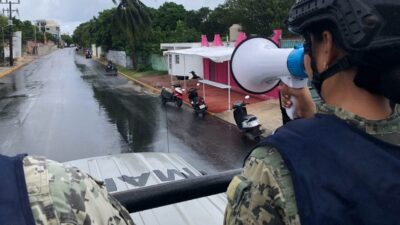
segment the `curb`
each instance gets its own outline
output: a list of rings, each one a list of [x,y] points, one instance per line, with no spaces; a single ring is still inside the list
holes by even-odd
[[[30,62],[26,62],[17,66],[12,67],[9,69],[0,74],[0,78],[2,78],[18,70],[29,63],[33,61],[28,61]]]
[[[0,79],[18,70],[32,62],[39,58],[40,58],[49,54],[55,51],[53,50],[40,56],[38,56],[29,61],[28,61],[16,66],[14,66],[5,71],[1,73],[0,74]]]

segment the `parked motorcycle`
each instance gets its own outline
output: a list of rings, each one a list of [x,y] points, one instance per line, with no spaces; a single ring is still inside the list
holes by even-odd
[[[259,122],[257,117],[253,115],[247,113],[246,102],[244,101],[239,101],[234,104],[233,107],[234,112],[233,113],[236,124],[243,134],[249,139],[253,141],[257,141],[257,142],[261,140],[261,134],[264,132],[261,130],[261,126]],[[250,98],[249,96],[246,96],[246,100]]]
[[[92,54],[89,50],[87,51],[86,52],[86,57],[87,59],[92,58]]]
[[[105,75],[116,76],[118,75],[118,70],[116,66],[110,61],[109,61],[105,68],[106,73],[108,73]]]
[[[183,102],[183,94],[184,90],[179,84],[177,85],[173,85],[173,90],[172,90],[168,88],[162,88],[161,94],[160,95],[163,106],[164,105],[168,102],[172,102],[176,104],[176,106],[180,108],[182,106]]]
[[[199,96],[196,88],[191,88],[190,90],[189,88],[188,97],[190,102],[197,115],[202,118],[203,117],[204,117],[208,108],[207,105],[206,105],[203,97]],[[196,85],[199,86],[199,84]]]

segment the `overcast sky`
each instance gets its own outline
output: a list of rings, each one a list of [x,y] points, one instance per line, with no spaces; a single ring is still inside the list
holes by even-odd
[[[90,20],[93,16],[97,16],[99,12],[105,9],[112,8],[114,5],[111,0],[21,0],[20,5],[13,5],[19,9],[19,19],[24,20],[52,19],[57,21],[61,26],[61,32],[72,34],[74,29],[81,23]],[[172,2],[184,5],[186,9],[198,9],[204,6],[205,7],[215,8],[217,5],[222,4],[225,0],[173,0]],[[142,0],[142,2],[148,6],[157,8],[167,0]]]

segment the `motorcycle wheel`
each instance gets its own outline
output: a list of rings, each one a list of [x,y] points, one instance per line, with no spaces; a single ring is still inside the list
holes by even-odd
[[[176,102],[176,106],[180,108],[182,106],[183,102],[181,99],[177,99]]]
[[[205,116],[205,112],[199,112],[198,115],[200,118],[204,118]]]
[[[161,101],[163,106],[165,106],[167,102],[167,100],[163,97],[161,97]]]

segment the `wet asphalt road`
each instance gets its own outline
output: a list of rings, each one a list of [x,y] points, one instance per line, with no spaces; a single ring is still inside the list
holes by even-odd
[[[41,58],[24,67],[20,70],[0,80],[0,153],[7,155],[26,153],[33,155],[42,155],[61,162],[90,157],[133,152],[169,152],[178,154],[198,169],[209,173],[241,167],[244,158],[254,144],[245,140],[235,126],[210,116],[203,119],[196,117],[189,107],[177,108],[173,105],[162,106],[159,97],[133,84],[123,77],[106,76],[102,65],[75,54],[74,49],[63,49]]]

